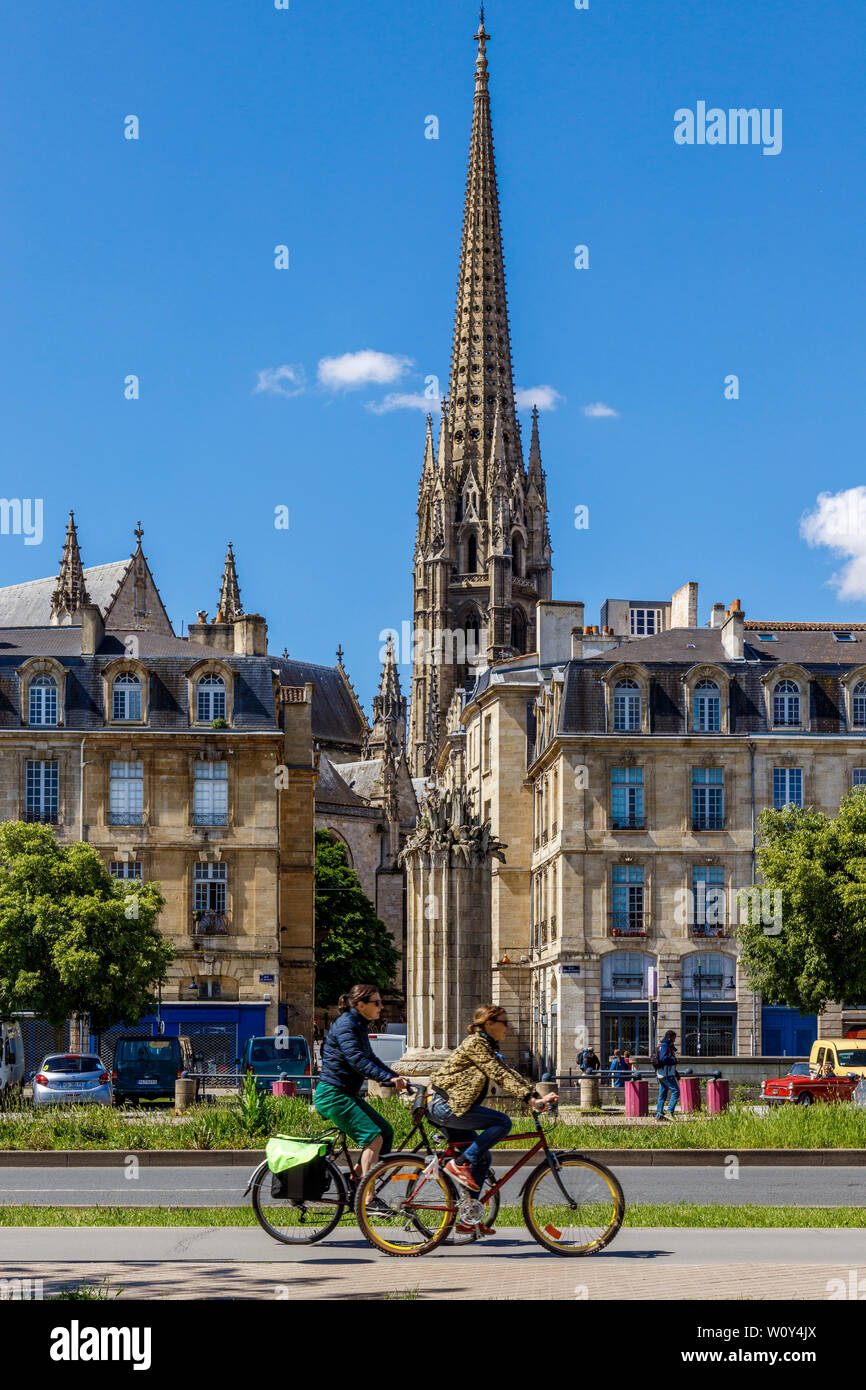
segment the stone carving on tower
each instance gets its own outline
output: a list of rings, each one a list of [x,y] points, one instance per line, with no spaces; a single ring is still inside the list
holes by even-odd
[[[402,1073],[428,1076],[460,1041],[477,1006],[493,997],[490,922],[492,858],[503,860],[505,847],[493,834],[489,820],[482,822],[473,814],[471,798],[461,786],[444,791],[431,782],[421,807],[418,826],[405,845],[398,861],[405,866],[407,878],[407,1050],[399,1064]]]
[[[50,621],[51,626],[69,625],[75,620],[80,621],[81,608],[90,601],[86,588],[73,511],[70,511],[57,581],[51,598]]]
[[[429,415],[419,495],[413,582],[414,654],[408,758],[415,776],[423,776],[434,765],[442,719],[455,691],[483,666],[535,648],[535,603],[551,595],[551,557],[544,472],[541,466],[537,414],[534,410],[529,469],[525,466],[515,399],[486,55],[487,34],[482,13],[477,39],[474,107],[461,248],[449,394],[442,407],[437,444]]]

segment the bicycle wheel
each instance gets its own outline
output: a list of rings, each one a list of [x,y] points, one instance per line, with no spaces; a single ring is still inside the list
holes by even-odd
[[[533,1237],[545,1248],[561,1255],[591,1255],[601,1250],[614,1238],[622,1223],[625,1207],[622,1190],[615,1176],[604,1166],[579,1155],[559,1155],[556,1173],[548,1162],[542,1163],[528,1179],[522,1198],[524,1220]]]
[[[344,1213],[352,1207],[344,1175],[332,1160],[325,1160],[330,1181],[321,1199],[301,1202],[274,1198],[271,1194],[272,1173],[266,1164],[259,1169],[252,1182],[251,1193],[252,1206],[259,1224],[273,1238],[288,1245],[314,1243],[323,1239],[336,1227]]]
[[[372,1245],[386,1254],[396,1256],[417,1256],[433,1250],[445,1240],[454,1225],[459,1201],[456,1190],[450,1179],[439,1167],[435,1158],[410,1155],[391,1155],[373,1168],[359,1186],[356,1196],[355,1213],[359,1228]],[[369,1210],[370,1203],[382,1203],[386,1211]]]

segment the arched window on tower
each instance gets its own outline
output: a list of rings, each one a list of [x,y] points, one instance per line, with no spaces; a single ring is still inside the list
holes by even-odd
[[[521,608],[516,608],[512,611],[511,632],[511,644],[515,651],[522,654],[526,651],[527,625],[526,616]]]
[[[514,534],[512,541],[512,569],[515,577],[523,577],[525,569],[525,555],[522,537],[518,534]]]
[[[478,563],[478,553],[477,536],[473,531],[467,539],[466,557],[466,572],[472,574],[477,573]]]

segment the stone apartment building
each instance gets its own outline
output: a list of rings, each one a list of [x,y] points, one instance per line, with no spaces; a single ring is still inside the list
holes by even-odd
[[[202,610],[184,638],[174,633],[142,547],[141,528],[129,560],[83,568],[71,513],[58,576],[0,589],[0,818],[49,822],[62,840],[87,840],[118,879],[159,880],[167,902],[159,926],[172,938],[176,955],[161,992],[165,1029],[207,1036],[213,1057],[231,1063],[247,1036],[272,1032],[278,1023],[309,1036],[313,1005],[313,828],[318,821],[340,833],[340,807],[317,806],[317,778],[330,757],[363,760],[365,746],[377,747],[377,724],[370,728],[344,671],[269,654],[266,620],[242,609],[234,557],[230,545],[214,622]],[[360,795],[353,809],[373,822],[373,839],[391,841],[387,812]],[[391,916],[402,947],[403,891]]]
[[[796,803],[835,814],[843,796],[866,781],[866,623],[747,622],[739,603],[714,605],[708,626],[697,626],[697,585],[689,583],[667,602],[607,601],[598,627],[585,626],[583,604],[548,602],[538,605],[539,653],[495,665],[482,673],[469,697],[455,700],[437,764],[442,786],[465,786],[478,815],[507,846],[504,862],[490,861],[490,959],[494,992],[521,1022],[515,1048],[539,1070],[568,1068],[585,1041],[606,1057],[618,1045],[646,1055],[649,1021],[648,968],[658,970],[659,994],[652,1010],[654,1029],[675,1028],[688,1055],[803,1054],[814,1039],[863,1025],[866,1012],[839,1004],[815,1020],[763,1001],[750,990],[739,964],[734,930],[740,910],[734,892],[755,882],[756,822],[762,808]],[[775,905],[766,895],[764,921],[775,930]]]

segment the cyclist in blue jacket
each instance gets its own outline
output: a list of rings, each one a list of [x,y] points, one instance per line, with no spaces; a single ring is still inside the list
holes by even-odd
[[[409,1084],[383,1063],[373,1052],[368,1035],[368,1024],[379,1017],[383,1006],[379,987],[367,984],[356,984],[339,999],[340,1014],[328,1032],[324,1042],[322,1068],[315,1094],[315,1107],[319,1114],[353,1139],[361,1149],[360,1176],[364,1176],[378,1159],[392,1151],[393,1129],[381,1114],[360,1098],[360,1088],[366,1078],[403,1090]],[[368,1202],[368,1210],[375,1214],[390,1213],[380,1202]]]

